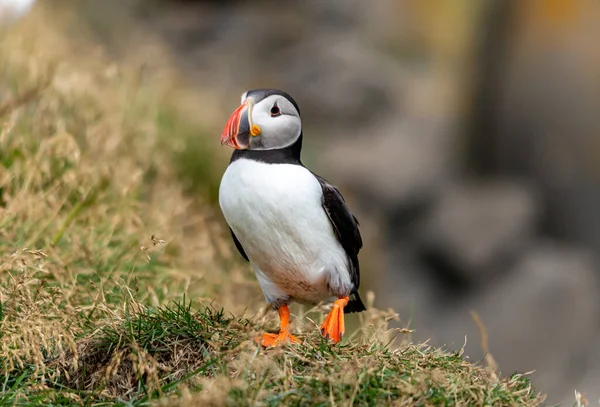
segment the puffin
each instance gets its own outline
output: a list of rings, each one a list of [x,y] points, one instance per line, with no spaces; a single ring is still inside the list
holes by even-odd
[[[274,89],[256,89],[244,92],[241,97],[241,104],[230,116],[221,135],[221,144],[234,148],[229,164],[222,177],[219,189],[219,204],[236,247],[243,258],[251,264],[266,301],[278,312],[280,320],[280,333],[266,333],[256,339],[265,347],[301,341],[289,332],[290,312],[288,306],[292,301],[305,304],[334,303],[320,328],[323,337],[335,344],[341,341],[345,330],[344,314],[365,311],[365,307],[358,292],[360,277],[358,254],[363,245],[357,219],[350,211],[338,189],[303,165],[301,155],[303,134],[300,110],[295,100],[286,92]]]

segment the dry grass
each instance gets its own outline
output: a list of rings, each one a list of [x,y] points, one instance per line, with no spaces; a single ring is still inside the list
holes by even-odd
[[[498,378],[495,373],[467,362],[460,355],[416,345],[388,346],[392,333],[386,329],[390,314],[372,310],[363,316],[363,330],[345,346],[331,347],[316,334],[315,324],[303,316],[295,328],[304,339],[303,345],[268,351],[261,351],[251,339],[273,319],[254,316],[248,319],[225,313],[220,307],[238,313],[248,304],[263,304],[257,288],[246,267],[235,261],[228,238],[207,202],[215,192],[185,196],[180,161],[185,160],[185,135],[196,137],[195,144],[205,143],[198,128],[178,116],[173,94],[177,78],[165,67],[155,75],[129,64],[116,65],[82,38],[67,41],[47,20],[75,26],[72,17],[41,8],[0,37],[0,115],[4,125],[0,136],[0,405],[144,405],[157,402],[163,405],[371,405],[375,403],[401,405],[538,405],[541,400],[524,376]],[[203,163],[204,186],[215,184]],[[184,298],[194,298],[194,308]]]

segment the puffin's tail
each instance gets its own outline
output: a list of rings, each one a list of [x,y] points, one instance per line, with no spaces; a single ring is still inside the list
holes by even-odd
[[[344,314],[359,312],[365,311],[367,309],[366,308],[359,295],[358,291],[354,291],[349,297],[349,301],[348,303],[344,308]]]

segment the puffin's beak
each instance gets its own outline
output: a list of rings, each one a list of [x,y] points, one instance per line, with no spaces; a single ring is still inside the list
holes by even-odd
[[[221,136],[221,145],[226,144],[236,149],[242,150],[248,148],[250,143],[250,136],[259,134],[261,130],[256,131],[258,126],[252,126],[250,120],[252,108],[252,100],[246,99],[243,104],[234,111],[228,120]]]

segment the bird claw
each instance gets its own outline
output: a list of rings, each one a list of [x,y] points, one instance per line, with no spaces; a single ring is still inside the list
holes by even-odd
[[[321,335],[327,340],[331,340],[335,344],[341,341],[345,330],[343,307],[335,303],[334,306],[321,326]]]
[[[296,337],[288,332],[280,332],[279,334],[265,333],[260,337],[256,338],[256,342],[260,342],[263,347],[273,347],[278,346],[285,343],[299,343],[302,341]]]

